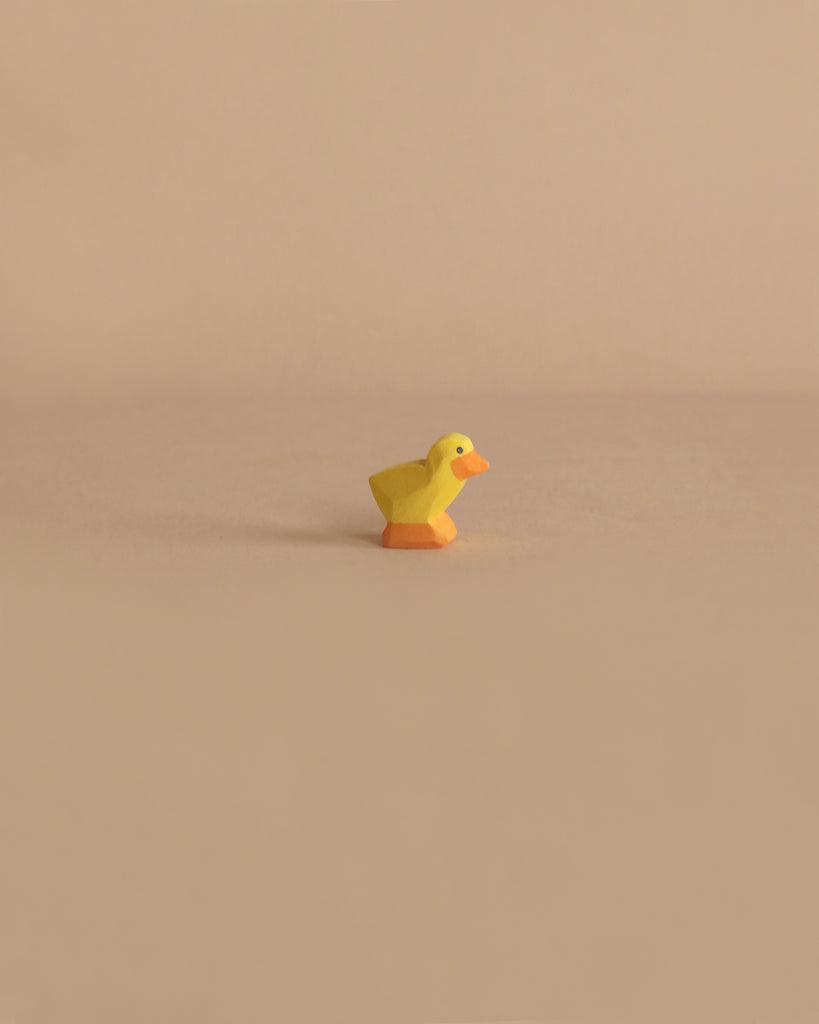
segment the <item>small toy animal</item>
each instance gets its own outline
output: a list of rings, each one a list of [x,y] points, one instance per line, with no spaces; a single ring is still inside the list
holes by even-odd
[[[440,438],[431,448],[426,458],[393,466],[371,476],[369,481],[376,503],[388,522],[381,537],[385,547],[402,548],[441,548],[453,540],[457,532],[455,525],[445,511],[461,490],[466,479],[487,470],[490,464],[477,453],[471,440],[463,434],[449,433]]]

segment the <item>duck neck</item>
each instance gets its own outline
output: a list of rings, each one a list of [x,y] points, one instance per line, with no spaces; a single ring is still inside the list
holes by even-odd
[[[455,498],[463,487],[464,481],[456,477],[448,463],[440,459],[435,460],[431,458],[428,461],[428,470],[430,483],[434,486],[438,496],[434,504],[433,512],[437,515],[444,511]]]

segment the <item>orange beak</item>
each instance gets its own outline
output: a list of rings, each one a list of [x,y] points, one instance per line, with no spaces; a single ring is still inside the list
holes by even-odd
[[[451,463],[451,467],[454,474],[458,479],[465,480],[471,476],[487,471],[490,464],[473,449],[469,452],[454,459]]]

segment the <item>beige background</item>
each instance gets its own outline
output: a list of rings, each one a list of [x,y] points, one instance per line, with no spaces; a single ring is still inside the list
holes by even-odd
[[[819,790],[819,291],[819,10],[814,3],[704,4],[386,3],[309,6],[169,1],[159,5],[0,3],[0,1024],[319,1022],[794,1022],[819,1020]],[[467,485],[451,511],[461,534],[442,552],[384,551],[366,476],[393,461],[420,456],[441,432],[467,431],[493,467]]]
[[[555,4],[528,2],[274,4],[175,0],[162,4],[47,3],[4,0],[2,43],[2,386],[4,391],[303,387],[419,389],[775,389],[819,387],[817,244],[819,225],[819,8],[813,1]]]

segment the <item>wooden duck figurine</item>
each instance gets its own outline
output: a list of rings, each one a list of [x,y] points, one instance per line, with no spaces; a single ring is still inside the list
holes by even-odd
[[[463,434],[450,433],[441,437],[431,448],[426,458],[393,466],[371,476],[369,481],[376,503],[388,522],[381,537],[385,547],[402,548],[441,548],[453,540],[457,532],[454,523],[445,511],[458,494],[467,478],[487,470],[490,464],[477,453],[471,440]]]

